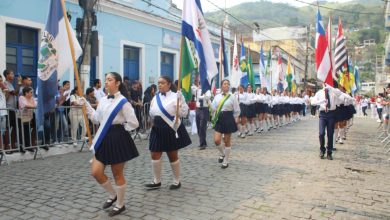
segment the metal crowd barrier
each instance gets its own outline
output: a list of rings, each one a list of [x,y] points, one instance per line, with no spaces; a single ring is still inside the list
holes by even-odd
[[[0,108],[0,166],[3,162],[8,164],[7,155],[13,153],[28,153],[25,151],[31,151],[34,155],[35,160],[38,156],[44,160],[41,150],[50,150],[50,148],[60,145],[72,145],[75,147],[79,147],[82,152],[88,141],[85,128],[83,115],[81,107],[67,106],[58,106],[54,111],[44,114],[44,121],[42,126],[38,127],[36,121],[36,109],[18,109]],[[149,114],[150,107],[150,103],[145,103],[144,105],[134,108],[139,124],[139,128],[131,132],[133,139],[138,140],[148,139],[152,124]],[[89,121],[89,126],[93,137],[99,126]],[[188,115],[186,118],[181,119],[186,126],[189,122]]]
[[[14,109],[4,108],[0,109],[0,166],[3,161],[8,165],[7,155],[14,153],[26,153],[26,151],[30,151],[34,153],[34,159],[36,159],[38,155],[43,159],[43,157],[40,151],[43,150],[49,150],[52,146],[68,144],[78,147],[81,142],[82,145],[80,151],[81,151],[87,141],[85,124],[81,107],[67,106],[60,106],[54,110],[45,114],[43,125],[38,127],[36,120],[36,109]],[[97,126],[92,124],[89,120],[89,124],[92,135],[94,135],[97,130]]]

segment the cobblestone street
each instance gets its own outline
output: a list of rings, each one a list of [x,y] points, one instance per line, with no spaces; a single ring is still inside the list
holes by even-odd
[[[262,134],[239,140],[234,134],[232,153],[229,168],[223,170],[217,162],[218,155],[212,141],[212,130],[208,131],[208,149],[201,151],[197,149],[198,137],[192,136],[193,144],[180,152],[182,187],[175,192],[168,189],[172,181],[172,173],[168,160],[164,154],[162,188],[158,190],[146,191],[142,185],[152,180],[151,162],[146,140],[135,140],[141,156],[127,163],[125,171],[127,180],[126,212],[112,219],[143,219],[147,220],[162,219],[303,219],[390,219],[390,154],[386,155],[382,145],[376,140],[378,123],[370,118],[356,118],[343,145],[338,145],[332,161],[319,159],[318,132],[318,118],[305,117],[302,121]],[[100,209],[107,196],[90,175],[91,152],[83,152],[50,157],[31,161],[17,162],[0,166],[0,219],[108,219],[108,213]]]

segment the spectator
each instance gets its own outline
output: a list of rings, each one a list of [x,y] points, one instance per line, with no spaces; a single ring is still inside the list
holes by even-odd
[[[150,126],[149,119],[149,115],[150,105],[151,101],[155,95],[155,93],[157,90],[157,86],[154,84],[153,84],[147,88],[144,93],[143,105],[144,107],[144,116],[146,120],[145,119],[146,124],[146,128],[147,130]]]
[[[367,115],[366,111],[369,103],[369,100],[365,97],[364,97],[361,102],[362,112],[363,112],[363,116],[367,116]]]
[[[125,75],[123,83],[127,91],[126,92],[125,96],[129,101],[130,99],[130,95],[131,95],[130,93],[131,89],[131,85],[128,77],[126,76]]]
[[[75,88],[72,90],[70,98],[70,102],[72,107],[69,114],[71,125],[71,135],[74,147],[75,146],[77,146],[77,132],[79,128],[80,125],[81,127],[81,137],[85,137],[83,135],[85,131],[85,126],[82,109],[81,107],[83,106],[82,102],[80,102],[81,97],[77,94],[78,87],[76,85]]]
[[[19,125],[19,136],[20,142],[23,143],[24,147],[29,151],[34,151],[33,149],[29,148],[27,148],[31,146],[31,142],[30,140],[36,135],[30,135],[35,133],[35,120],[33,120],[33,116],[34,110],[32,110],[36,108],[37,104],[33,96],[33,89],[30,87],[24,87],[22,91],[23,95],[19,97],[19,108],[20,114]],[[21,143],[20,145],[20,152],[24,154],[25,150],[22,147]],[[32,133],[30,128],[34,129]]]
[[[99,79],[95,79],[94,82],[94,92],[95,98],[99,101],[102,97],[106,96],[106,95],[101,87],[102,87],[101,84],[101,80]]]
[[[6,100],[4,92],[8,91],[7,90],[6,86],[4,85],[2,76],[0,74],[0,149],[3,150],[4,150],[3,146],[3,135],[6,130],[6,120],[8,113],[7,115],[7,110],[3,110],[6,108]]]
[[[22,76],[22,84],[19,89],[19,96],[22,96],[23,94],[23,89],[26,87],[30,87],[32,90],[33,96],[34,98],[34,91],[32,87],[32,81],[30,77],[26,76]]]
[[[92,88],[88,88],[86,91],[86,99],[93,109],[94,108],[96,110],[98,103],[98,102],[95,96],[94,89]]]
[[[8,116],[9,123],[7,121],[7,125],[9,124],[9,130],[6,132],[5,137],[5,142],[6,146],[11,142],[11,148],[15,150],[16,132],[16,116],[15,111],[17,108],[17,96],[21,82],[21,78],[18,78],[17,88],[14,88],[13,84],[14,82],[14,72],[11,70],[7,69],[5,70],[4,70],[3,74],[5,78],[4,84],[7,88],[5,95],[6,99],[6,107],[10,109],[9,112],[9,118]],[[10,142],[9,140],[8,136],[11,136],[11,140]],[[11,152],[6,152],[9,153],[13,153]],[[11,133],[11,135],[8,134]],[[9,131],[11,130],[12,132]]]
[[[381,93],[380,92],[376,99],[376,103],[378,118],[377,122],[382,122],[382,118],[383,104],[383,94]]]
[[[129,101],[132,105],[135,111],[135,112],[137,119],[140,123],[140,126],[136,129],[139,130],[140,128],[144,128],[142,126],[142,118],[141,114],[142,102],[142,94],[139,90],[139,85],[138,81],[134,81],[132,84],[131,90],[130,93],[130,99]]]

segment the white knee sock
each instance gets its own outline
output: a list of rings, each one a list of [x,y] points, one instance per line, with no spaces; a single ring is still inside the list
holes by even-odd
[[[178,185],[180,182],[180,162],[178,159],[177,161],[170,163],[172,170],[174,179],[173,177],[173,180],[175,185]]]
[[[256,129],[260,128],[261,124],[260,120],[256,119],[255,122],[256,128],[254,129]]]
[[[242,128],[241,124],[239,124],[237,125],[239,133],[242,133]]]
[[[162,162],[160,158],[159,160],[152,160],[152,168],[154,176],[154,183],[160,183],[161,181]]]
[[[225,147],[225,156],[223,162],[225,164],[229,163],[228,162],[231,151],[231,147]]]
[[[338,134],[338,130],[340,129],[336,128],[334,130],[333,145],[333,147],[335,147]]]
[[[126,183],[124,184],[116,187],[117,196],[116,207],[121,208],[124,206],[124,202],[126,187]]]
[[[113,187],[110,180],[109,179],[104,183],[100,185],[109,193],[109,197],[110,199],[114,199],[116,196],[117,195],[116,192]]]
[[[217,146],[216,146],[220,153],[220,157],[221,155],[222,157],[226,154],[224,154],[223,146],[221,145]]]

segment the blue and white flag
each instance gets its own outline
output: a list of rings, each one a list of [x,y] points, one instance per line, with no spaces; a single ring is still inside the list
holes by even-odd
[[[259,71],[260,77],[261,87],[268,87],[268,83],[266,77],[266,68],[264,59],[264,55],[263,46],[261,46],[260,53],[259,67]]]
[[[57,82],[66,71],[73,66],[70,47],[70,43],[68,39],[65,20],[68,17],[64,17],[61,4],[61,0],[50,0],[49,12],[45,30],[42,35],[41,44],[39,52],[38,69],[37,92],[38,99],[37,122],[38,127],[43,124],[44,114],[53,110],[54,110],[56,102],[55,97],[58,93]],[[70,29],[73,40],[76,60],[82,53],[82,50],[71,27]]]
[[[200,76],[200,81],[203,93],[211,89],[211,81],[218,73],[216,62],[209,34],[203,14],[201,6],[200,0],[184,0],[183,10],[182,15],[182,35],[194,43],[198,60],[198,68]]]
[[[353,92],[355,92],[359,91],[361,88],[360,75],[359,71],[359,67],[357,66],[355,66],[354,73],[355,77],[356,91]]]

